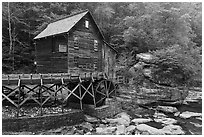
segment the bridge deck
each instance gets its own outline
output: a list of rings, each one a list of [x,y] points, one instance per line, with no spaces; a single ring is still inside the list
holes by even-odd
[[[62,80],[62,78],[64,82],[68,82],[72,81],[72,82],[81,80],[98,79],[106,77],[105,73],[101,72],[98,72],[94,73],[82,73],[84,74],[63,73],[45,74],[6,74],[8,75],[3,74],[2,77],[2,85],[18,85],[20,79],[21,84],[41,84],[42,81],[44,83],[42,84],[47,84],[60,83]]]

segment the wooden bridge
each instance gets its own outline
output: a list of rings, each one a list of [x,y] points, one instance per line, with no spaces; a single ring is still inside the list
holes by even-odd
[[[101,72],[99,73],[95,73],[73,74],[64,73],[50,74],[18,74],[2,75],[2,103],[8,103],[14,105],[17,109],[17,117],[19,116],[19,112],[20,108],[28,102],[31,101],[40,106],[41,111],[41,115],[43,115],[42,109],[49,101],[60,102],[61,106],[62,113],[65,106],[70,100],[79,102],[82,110],[83,108],[83,103],[93,104],[95,108],[96,107],[102,105],[105,99],[111,96],[115,93],[115,86],[111,79],[110,81],[105,74]]]

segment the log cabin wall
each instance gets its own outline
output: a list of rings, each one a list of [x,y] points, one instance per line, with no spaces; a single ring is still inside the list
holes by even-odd
[[[55,35],[57,36],[52,36],[45,38],[43,38],[37,41],[36,52],[37,70],[38,73],[66,73],[67,71],[67,49],[65,52],[62,50],[64,44],[64,46],[67,46],[66,39],[66,37],[62,35]],[[61,49],[62,51],[59,51],[59,45],[61,45],[62,47]]]
[[[68,48],[69,57],[68,68],[70,73],[93,72],[99,71],[97,72],[103,71],[102,64],[102,46],[103,42],[101,36],[100,36],[96,27],[93,21],[90,16],[90,14],[87,14],[73,27],[69,34],[68,44],[69,50]],[[88,21],[88,29],[85,25],[85,22]]]
[[[37,73],[73,73],[94,72],[105,72],[110,77],[114,77],[115,73],[114,71],[115,59],[116,52],[108,45],[102,40],[104,39],[100,31],[94,21],[90,13],[85,14],[79,21],[75,22],[76,23],[68,32],[59,34],[54,34],[50,36],[38,39],[36,49]],[[56,28],[51,28],[54,29]]]
[[[104,44],[103,47],[102,51],[104,66],[104,72],[107,74],[110,79],[114,79],[116,74],[115,73],[115,65],[116,61],[115,60],[116,56],[116,52],[112,49],[106,44]]]

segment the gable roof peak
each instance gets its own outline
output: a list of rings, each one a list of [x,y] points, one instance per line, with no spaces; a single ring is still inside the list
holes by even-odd
[[[86,10],[84,11],[78,12],[78,13],[66,16],[62,18],[56,20],[48,24],[46,28],[33,39],[38,39],[46,37],[55,35],[67,32],[82,18],[90,11]]]
[[[88,14],[89,10],[87,9],[85,10],[81,10],[77,12],[72,13],[68,15],[55,19],[49,22],[49,24],[54,22],[68,18],[82,13],[87,12]]]

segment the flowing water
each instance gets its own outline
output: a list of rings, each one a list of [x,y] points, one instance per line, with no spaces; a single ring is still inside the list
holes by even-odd
[[[172,118],[178,121],[176,125],[177,125],[181,126],[186,135],[202,135],[202,119],[197,117],[192,117],[185,119],[178,116],[173,116],[175,115],[170,113],[166,113],[164,114],[168,116],[166,117]],[[181,115],[181,113],[186,111],[198,113],[202,113],[202,100],[200,99],[196,102],[188,102],[188,104],[178,105],[179,106],[174,106],[172,107],[176,107],[180,113]],[[147,111],[143,111],[143,113],[139,113],[142,115],[147,118],[149,118],[147,117],[153,118],[153,114],[156,112],[153,110],[145,110]],[[160,129],[164,127],[162,124],[163,123],[151,122],[146,123],[150,126],[154,127],[158,129]],[[148,105],[148,107],[155,108],[159,105],[153,104],[152,105]],[[147,115],[148,114],[150,115]]]

